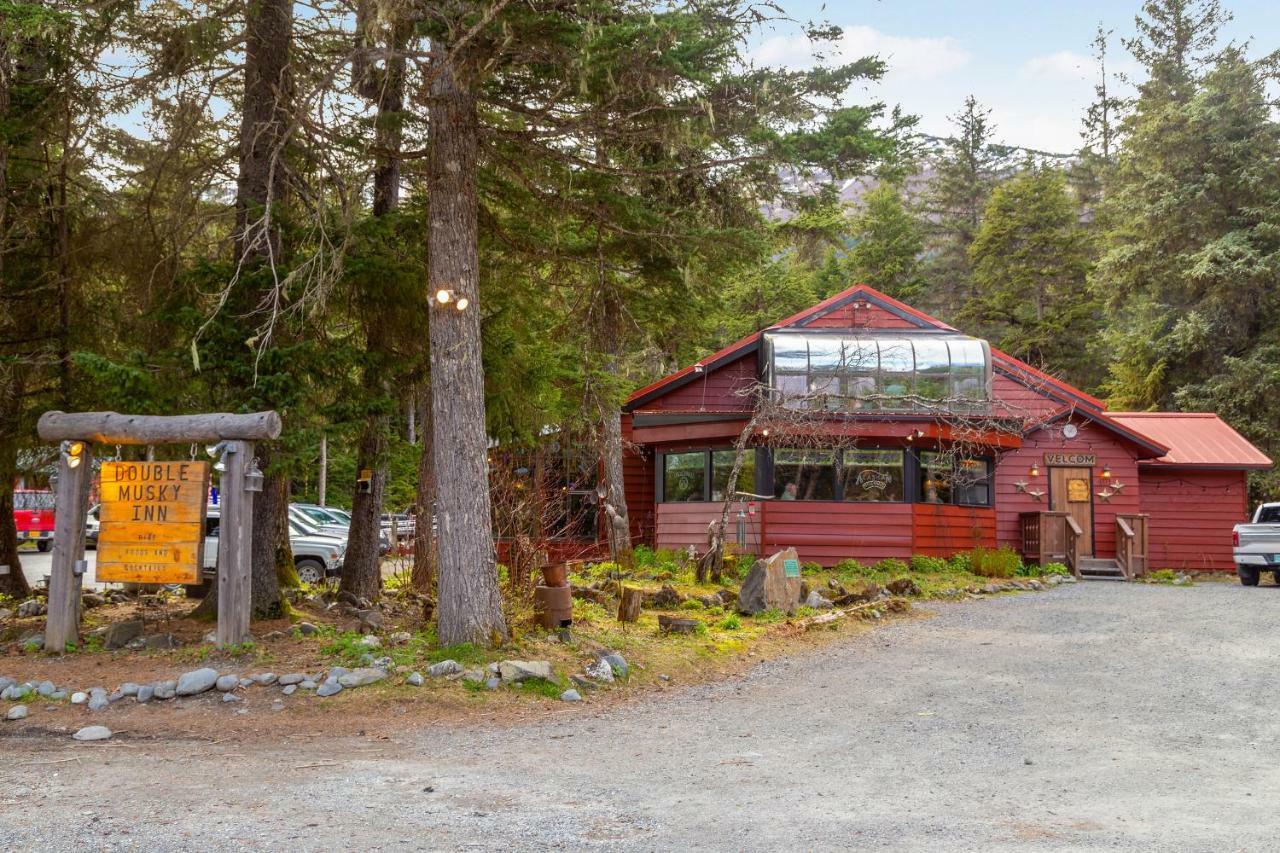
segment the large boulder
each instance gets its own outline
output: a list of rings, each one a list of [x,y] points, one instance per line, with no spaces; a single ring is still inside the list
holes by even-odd
[[[550,661],[542,661],[504,660],[498,664],[499,672],[501,679],[507,682],[516,683],[535,678],[554,681],[555,677]]]
[[[123,622],[115,623],[109,626],[104,636],[104,648],[108,650],[122,649],[131,641],[141,636],[145,627],[143,620],[130,620]]]
[[[802,583],[799,573],[799,558],[794,548],[788,548],[765,559],[757,560],[752,566],[739,591],[737,602],[737,611],[745,615],[755,615],[767,610],[776,609],[792,614],[801,600]]]
[[[218,679],[219,675],[216,669],[205,667],[182,674],[177,682],[175,690],[177,696],[188,696],[197,695],[207,691],[214,687]]]

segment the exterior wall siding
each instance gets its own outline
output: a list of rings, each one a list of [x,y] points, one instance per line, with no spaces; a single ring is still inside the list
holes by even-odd
[[[992,548],[997,545],[996,526],[996,510],[992,508],[926,504],[914,504],[912,515],[914,553],[937,557],[949,557],[958,552],[967,551],[977,546]]]
[[[997,511],[997,539],[1000,544],[1021,550],[1020,513],[1050,510],[1049,475],[1043,459],[1046,452],[1086,453],[1096,455],[1093,477],[1094,556],[1112,559],[1115,555],[1115,515],[1141,512],[1139,472],[1134,450],[1111,433],[1091,423],[1078,423],[1079,433],[1075,439],[1065,440],[1059,425],[1037,431],[1026,437],[1021,448],[1003,454],[997,459],[995,481],[995,504]],[[1104,466],[1110,466],[1112,476],[1109,483],[1124,485],[1109,501],[1097,496],[1106,483],[1101,476]],[[1033,462],[1039,465],[1041,476],[1033,478],[1028,475]],[[1015,484],[1020,481],[1028,482],[1027,491],[1020,491]],[[1029,491],[1043,491],[1044,495],[1038,502]]]
[[[1247,519],[1249,513],[1246,474],[1242,471],[1200,471],[1142,466],[1140,472],[1142,512],[1149,514],[1149,564],[1152,569],[1165,569],[1204,571],[1234,571],[1232,552],[1232,526]]]
[[[654,454],[651,449],[633,444],[632,415],[625,413],[621,415],[621,432],[624,445],[623,466],[623,479],[628,511],[629,524],[634,545],[653,542],[655,524],[654,512],[655,502],[655,485]],[[607,535],[602,528],[601,539],[607,542]]]
[[[752,399],[737,392],[753,387],[757,380],[757,355],[753,352],[702,375],[641,407],[644,411],[725,412],[751,411]]]

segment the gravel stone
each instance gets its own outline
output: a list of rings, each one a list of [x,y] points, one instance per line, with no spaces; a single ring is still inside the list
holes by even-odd
[[[337,680],[329,679],[319,686],[316,691],[316,695],[322,697],[326,697],[334,695],[342,691],[343,687]]]
[[[80,741],[94,741],[111,739],[113,732],[105,726],[99,725],[91,725],[80,729],[72,735],[73,739]]]
[[[377,668],[359,668],[343,675],[338,678],[339,684],[345,688],[352,688],[364,686],[383,680],[387,675],[385,671]]]
[[[222,675],[216,679],[215,686],[218,691],[225,693],[235,690],[240,684],[240,680],[238,676],[234,675]]]
[[[270,672],[256,674],[251,676],[252,680],[258,685],[265,686],[275,683],[277,679],[277,674]]]
[[[153,697],[160,700],[167,700],[175,698],[177,683],[175,680],[167,680],[156,683],[154,686]]]
[[[71,695],[71,703],[74,705],[80,705],[88,703],[88,694],[82,691],[77,691]]]
[[[284,686],[282,690],[283,695],[288,696],[293,694],[297,689],[297,684],[289,684]]]
[[[583,701],[581,694],[575,689],[568,689],[562,693],[559,697],[561,701],[570,702],[579,702]]]
[[[15,721],[24,719],[29,715],[28,707],[24,704],[19,704],[11,707],[6,714],[6,720],[11,721]]]
[[[446,659],[428,667],[427,673],[432,677],[440,677],[457,674],[462,672],[464,668],[456,660]]]
[[[231,692],[222,693],[222,700],[224,703],[233,702],[239,702],[243,701],[243,697]]]
[[[149,703],[154,697],[155,689],[155,685],[141,685],[136,698],[137,703]]]
[[[296,685],[306,680],[306,676],[301,673],[291,673],[279,676],[278,683],[283,686]]]
[[[422,686],[424,682],[423,675],[419,672],[415,671],[409,674],[406,678],[406,683],[412,686]]]

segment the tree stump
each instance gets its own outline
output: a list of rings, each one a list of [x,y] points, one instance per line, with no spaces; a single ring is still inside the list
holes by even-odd
[[[631,587],[623,587],[618,612],[618,622],[636,622],[640,614],[643,598],[643,589]]]
[[[658,616],[660,630],[665,633],[671,633],[692,634],[697,632],[699,625],[702,625],[701,620],[695,619],[674,617],[663,615]]]

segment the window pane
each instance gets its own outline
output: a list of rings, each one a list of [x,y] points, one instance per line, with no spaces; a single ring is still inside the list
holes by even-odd
[[[774,496],[783,500],[834,500],[834,455],[832,451],[809,450],[775,450],[774,455]]]
[[[842,340],[837,337],[815,337],[809,340],[809,372],[814,373],[835,373],[841,370],[844,365],[842,349]]]
[[[944,454],[929,452],[920,453],[921,500],[926,503],[952,503],[952,474],[950,457]]]
[[[902,339],[880,341],[881,391],[885,398],[882,403],[882,408],[895,409],[908,408],[911,404],[907,399],[913,392],[914,358],[911,343]]]
[[[667,454],[664,458],[664,475],[663,479],[664,493],[663,500],[668,502],[695,501],[705,500],[706,489],[705,452]]]
[[[773,366],[774,370],[780,372],[796,372],[803,373],[808,371],[808,350],[807,343],[804,337],[792,335],[774,337]]]
[[[888,502],[904,500],[904,453],[900,450],[845,450],[843,454],[843,485],[844,499],[848,501]]]
[[[712,492],[712,500],[720,501],[726,498],[726,489],[735,459],[736,451],[732,450],[713,451],[712,458],[713,469]],[[748,447],[744,452],[742,465],[734,492],[755,493],[755,450]]]
[[[986,355],[982,342],[975,340],[951,340],[949,344],[952,366],[952,378],[955,397],[966,400],[986,400],[988,396],[986,384]]]
[[[989,460],[983,459],[963,459],[956,462],[953,477],[953,499],[956,504],[984,506],[990,505],[991,490]]]
[[[559,517],[553,520],[549,526],[549,532],[552,538],[591,541],[596,540],[599,506],[594,493],[580,492],[564,492]]]
[[[916,392],[924,404],[936,403],[947,400],[951,396],[950,381],[951,367],[948,346],[946,340],[925,338],[915,342]]]
[[[774,387],[783,401],[784,406],[791,408],[798,408],[805,405],[804,398],[808,391],[808,385],[807,374],[777,374],[774,378]]]

